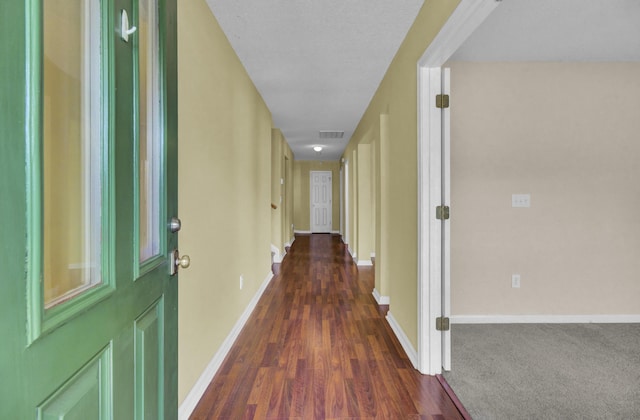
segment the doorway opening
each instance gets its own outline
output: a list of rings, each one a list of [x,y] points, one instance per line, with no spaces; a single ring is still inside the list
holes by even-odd
[[[449,222],[444,218],[438,218],[438,206],[447,206],[449,185],[449,167],[450,163],[448,134],[449,118],[447,107],[436,103],[436,95],[448,95],[447,72],[442,70],[442,66],[467,38],[490,14],[500,4],[494,0],[484,0],[480,1],[462,0],[452,15],[418,62],[417,76],[418,81],[418,218],[418,370],[424,374],[436,375],[451,369],[450,329],[446,326],[450,314],[449,241]]]

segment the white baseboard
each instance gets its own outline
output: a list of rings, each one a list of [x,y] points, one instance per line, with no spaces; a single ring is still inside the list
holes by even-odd
[[[373,264],[371,260],[358,260],[357,263],[358,266],[373,266]]]
[[[309,230],[310,231],[304,230],[294,230],[294,234],[301,234],[305,235],[312,234],[313,232]],[[338,231],[331,231],[327,232],[319,232],[321,233],[340,234],[340,232]]]
[[[374,287],[372,294],[378,305],[389,305],[390,303],[390,297],[388,296],[382,296]]]
[[[393,316],[390,310],[387,314],[386,318],[391,328],[395,334],[399,341],[402,347],[406,353],[414,368],[418,369],[418,357],[417,352],[404,332]]]
[[[496,324],[519,323],[541,323],[539,324],[549,323],[640,323],[640,315],[617,315],[614,314],[610,315],[453,315],[450,318],[452,324]]]
[[[181,404],[178,411],[178,419],[183,420],[187,420],[197,405],[237,338],[257,304],[260,298],[269,284],[273,277],[273,273],[269,273],[222,344]]]
[[[273,255],[273,263],[281,263],[284,257],[284,251],[281,255],[279,248],[272,244],[271,244],[270,248]]]

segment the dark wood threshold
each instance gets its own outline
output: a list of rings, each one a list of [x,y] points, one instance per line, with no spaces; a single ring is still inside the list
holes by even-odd
[[[460,413],[464,420],[473,420],[469,414],[453,390],[448,383],[443,375],[439,374],[435,376],[445,391]]]

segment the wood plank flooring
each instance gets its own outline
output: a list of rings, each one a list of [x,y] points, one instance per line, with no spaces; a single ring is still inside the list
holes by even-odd
[[[379,308],[371,294],[374,285],[372,268],[355,266],[339,236],[325,235],[298,236],[233,347],[193,413],[191,419],[459,419],[463,418],[436,378],[419,374],[412,366],[384,318],[385,310]]]

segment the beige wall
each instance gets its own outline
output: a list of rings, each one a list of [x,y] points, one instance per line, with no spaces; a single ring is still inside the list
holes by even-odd
[[[376,173],[376,202],[380,202],[376,215],[376,286],[381,294],[390,297],[390,310],[413,345],[417,347],[417,159],[417,62],[457,5],[459,0],[427,0],[408,33],[358,126],[345,153],[345,158],[363,141],[367,141],[369,129],[373,129],[373,136],[381,142],[377,145],[379,164]]]
[[[332,171],[332,231],[338,231],[340,226],[340,213],[339,204],[340,182],[340,162],[336,161],[294,161],[293,164],[293,197],[294,201],[293,216],[293,222],[296,231],[310,231],[310,180],[309,175],[310,171]]]
[[[191,268],[180,273],[179,295],[179,401],[182,402],[210,361],[270,271],[271,213],[271,115],[220,28],[204,0],[178,0],[179,80],[179,206],[183,226],[180,236],[180,250],[192,258]],[[240,291],[239,278],[243,274],[245,286]]]
[[[474,63],[454,62],[450,64],[452,79],[452,220],[452,311],[454,315],[519,314],[640,314],[640,257],[640,185],[639,179],[640,136],[640,63]],[[531,209],[511,208],[513,193],[531,193]],[[521,289],[510,288],[512,273],[521,274]]]

